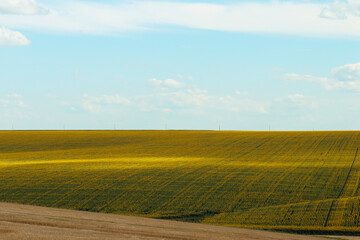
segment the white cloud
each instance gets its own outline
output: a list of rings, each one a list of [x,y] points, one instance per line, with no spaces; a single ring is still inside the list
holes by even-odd
[[[326,89],[333,89],[336,84],[337,83],[332,83],[329,78],[325,77],[320,77],[309,75],[304,75],[293,73],[290,73],[283,75],[283,79],[287,81],[305,81],[317,83],[319,84]]]
[[[314,109],[318,108],[319,103],[318,102],[314,97],[309,96],[305,96],[301,94],[297,93],[295,94],[291,94],[285,97],[279,98],[274,101],[279,102],[281,102],[290,105],[300,107],[308,107]]]
[[[350,16],[355,16],[359,17],[360,15],[360,1],[358,0],[352,0],[344,1],[334,0],[334,2],[325,6],[320,14],[321,17],[332,19],[343,20],[347,19]]]
[[[246,91],[241,91],[237,90],[235,91],[236,95],[243,96],[247,96],[249,93]]]
[[[137,103],[141,110],[146,111],[154,111],[154,110],[166,112],[185,111],[190,111],[193,113],[198,114],[201,112],[222,111],[229,112],[239,112],[262,113],[267,113],[267,104],[259,101],[252,100],[246,97],[248,94],[247,92],[235,91],[234,95],[219,96],[209,93],[207,90],[201,89],[193,85],[188,85],[175,81],[176,82],[171,81],[172,84],[164,84],[166,83],[170,83],[170,81],[162,81],[154,78],[149,80],[150,84],[155,87],[155,90],[161,90],[160,92],[156,91],[152,94],[147,96],[139,96],[135,98]]]
[[[360,81],[360,63],[356,63],[354,64],[349,64],[342,66],[334,68],[331,72],[331,76],[339,81],[346,82],[353,82]]]
[[[172,88],[178,88],[184,86],[185,84],[172,79],[166,79],[163,83],[164,86]]]
[[[30,42],[22,33],[15,31],[13,31],[4,27],[3,27],[1,28],[0,29],[0,46],[22,46],[29,45],[30,43]]]
[[[176,77],[180,79],[183,79],[185,77],[181,74],[177,74]]]
[[[29,109],[28,105],[24,103],[23,96],[19,94],[9,94],[2,97],[0,97],[0,116],[2,116],[2,119],[5,120],[11,121],[15,119],[23,119],[28,117]]]
[[[49,14],[40,16],[10,15],[0,14],[0,23],[6,26],[22,29],[30,29],[72,32],[87,34],[111,34],[126,31],[148,30],[161,26],[177,26],[200,29],[256,33],[270,33],[304,35],[321,36],[360,36],[360,22],[358,1],[346,1],[346,11],[338,4],[328,5],[303,1],[301,2],[275,1],[259,3],[248,1],[250,2],[225,3],[221,4],[160,1],[142,1],[115,3],[76,2],[67,0],[51,6]],[[340,22],[327,18],[343,18]],[[31,3],[35,2],[22,0]]]
[[[169,103],[172,105],[180,107],[200,107],[205,105],[206,103],[210,98],[207,94],[207,91],[198,89],[196,88],[192,88],[190,89],[186,89],[186,90],[167,93],[162,93],[158,94],[158,98],[163,102]]]
[[[355,64],[349,64],[338,67],[332,69],[328,77],[321,77],[309,75],[302,75],[294,73],[284,75],[282,79],[289,81],[305,81],[317,83],[321,85],[324,88],[328,90],[341,89],[360,91],[360,62]]]
[[[14,93],[16,94],[7,94],[6,97],[9,98],[18,98],[16,99],[22,98],[22,95],[18,94]]]
[[[131,102],[126,98],[122,97],[116,94],[114,95],[105,95],[101,97],[94,97],[92,98],[94,102],[100,103],[111,104],[128,104]]]
[[[11,108],[23,108],[26,106],[23,100],[21,99],[23,98],[21,95],[17,94],[9,94],[4,97],[5,98],[0,98],[0,104],[2,107]]]
[[[261,113],[263,114],[268,112],[267,107],[268,104],[257,101],[247,98],[244,99],[231,96],[225,96],[223,97],[219,97],[216,99],[218,102],[218,108],[222,110],[227,110],[233,112],[238,112],[257,113]]]
[[[121,96],[117,94],[113,95],[104,95],[100,97],[92,96],[90,96],[86,94],[84,94],[82,100],[82,106],[85,110],[96,113],[102,111],[106,106],[113,105],[127,105],[131,103],[129,99],[122,97]]]
[[[39,15],[46,14],[50,11],[48,9],[38,4],[36,0],[1,0],[0,3],[0,14],[11,14],[32,15]]]
[[[332,19],[346,19],[347,5],[346,3],[337,1],[333,1],[335,2],[324,7],[320,14],[321,17]]]
[[[202,90],[195,87],[189,87],[185,89],[160,89],[160,92],[156,91],[152,94],[140,96],[135,96],[133,102],[140,110],[145,111],[152,111],[173,112],[179,110],[190,110],[199,109],[197,110],[208,108],[210,105],[209,101],[211,97],[206,90]]]
[[[245,91],[235,91],[231,94],[227,95],[217,95],[206,90],[193,85],[180,84],[181,86],[171,81],[161,80],[155,78],[148,80],[156,87],[149,94],[141,95],[135,95],[126,99],[118,94],[112,95],[95,96],[83,95],[81,101],[81,107],[87,111],[95,113],[101,113],[119,111],[138,110],[146,112],[156,112],[164,114],[192,114],[197,115],[217,113],[220,114],[224,113],[249,114],[267,114],[272,111],[283,111],[287,109],[297,109],[296,111],[303,109],[316,109],[318,106],[318,102],[314,97],[306,96],[299,94],[293,94],[280,98],[267,101],[256,100],[251,98],[249,93]],[[169,83],[170,87],[164,88],[164,83]]]
[[[149,80],[149,84],[153,87],[157,89],[164,90],[171,88],[179,88],[185,86],[186,84],[175,80],[173,79],[159,80],[155,78],[153,78]]]

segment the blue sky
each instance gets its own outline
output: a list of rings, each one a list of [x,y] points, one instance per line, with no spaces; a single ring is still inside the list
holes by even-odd
[[[360,129],[360,15],[360,0],[338,1],[189,1],[96,1],[2,0],[0,6],[0,129],[199,129],[218,129],[219,125],[225,130],[269,130],[300,130],[355,130]]]

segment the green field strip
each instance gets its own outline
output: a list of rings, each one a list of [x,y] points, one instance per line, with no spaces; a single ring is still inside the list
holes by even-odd
[[[335,226],[339,224],[343,221],[344,217],[345,210],[344,206],[347,200],[340,200],[342,196],[343,197],[350,196],[351,198],[351,193],[357,188],[357,184],[355,187],[353,183],[353,181],[357,182],[359,178],[358,173],[358,172],[354,166],[358,165],[359,163],[357,156],[358,152],[358,148],[356,148],[352,161],[350,160],[347,162],[351,163],[349,167],[342,187],[337,196],[338,201],[333,201],[333,202],[330,209],[329,210],[327,219],[323,227],[327,227],[328,225]],[[340,158],[344,158],[344,154],[340,154]],[[337,210],[333,210],[338,208],[342,209],[341,211]],[[341,153],[342,153],[346,151],[342,151]],[[354,143],[354,141],[351,142]]]
[[[318,226],[327,227],[331,226],[350,227],[354,227],[354,222],[359,225],[359,209],[360,197],[348,197],[350,198],[333,199],[329,199],[317,201],[303,202],[295,204],[289,204],[274,206],[248,209],[240,212],[222,213],[206,219],[205,223],[210,223],[225,224],[241,226],[245,225],[278,226]],[[338,218],[329,219],[329,212],[333,212],[337,213]]]
[[[284,182],[284,178],[294,174],[297,168],[301,168],[306,162],[307,157],[311,156],[313,152],[314,151],[309,151],[308,155],[304,157],[304,159],[300,164],[295,166],[291,168],[284,169],[283,174],[283,178],[278,180],[273,184],[272,183],[272,187],[271,191],[267,190],[267,192],[268,196],[264,199],[263,197],[263,205],[267,206],[274,205],[278,205],[281,198],[280,197],[276,197],[276,199],[275,203],[269,204],[268,201],[272,194],[276,191],[279,186],[281,187],[280,183]],[[303,178],[310,178],[311,174],[315,171],[307,171],[309,172],[305,174],[301,177]],[[313,146],[317,146],[315,145],[320,144],[321,141],[317,141],[311,144]],[[296,183],[298,184],[304,182],[300,179],[300,177]],[[314,163],[314,165],[312,169],[316,169],[316,167],[318,163]],[[280,189],[276,192],[281,192],[282,194],[284,193],[283,189]],[[296,201],[299,201],[299,195],[296,199]],[[301,193],[305,191],[297,191]],[[285,201],[290,201],[286,199]],[[317,148],[313,148],[311,149],[315,149]]]
[[[354,174],[355,171],[356,173],[359,172],[354,169],[354,165],[357,159],[358,149],[358,147],[355,152],[355,154],[353,160],[350,165],[349,170],[346,176],[343,187],[342,187],[340,192],[339,193],[337,198],[339,198],[342,196],[347,196],[345,189],[347,187],[346,191],[351,187],[353,188],[352,184],[350,183],[353,182],[355,178],[355,182],[356,180],[357,182],[358,178],[357,174]],[[351,174],[352,172],[353,174]],[[350,186],[348,187],[346,186]],[[350,192],[352,192],[351,190]],[[353,176],[354,175],[356,176]]]
[[[358,148],[356,148],[353,161],[348,174],[345,185],[344,185],[343,189],[339,195],[339,197],[348,196],[356,196],[358,188],[359,188],[360,174],[359,170],[360,168],[360,159],[358,155]],[[356,145],[359,146],[360,146],[360,144]]]
[[[260,182],[262,182],[262,188],[265,188],[262,192],[266,192],[266,185],[264,184],[268,182],[266,178],[270,170],[271,173],[271,167],[265,166],[274,159],[267,157],[269,154],[269,156],[274,155],[278,152],[283,148],[286,141],[283,138],[283,142],[280,142],[273,147],[268,153],[267,155],[261,155],[257,157],[257,161],[262,163],[265,165],[259,169],[256,169],[257,174],[254,174],[254,177],[249,179],[245,184],[242,184],[241,189],[238,194],[234,199],[235,202],[231,203],[232,209],[232,211],[236,211],[241,205],[241,208],[248,208],[249,204],[244,204],[244,199],[249,199],[248,196],[249,192],[245,190],[250,188],[250,189],[255,185]],[[261,196],[256,196],[255,199],[259,199],[262,203]],[[253,201],[254,199],[253,197],[250,204],[251,207],[254,203]],[[274,173],[272,176],[273,180],[275,178]],[[249,158],[253,160],[253,157]]]

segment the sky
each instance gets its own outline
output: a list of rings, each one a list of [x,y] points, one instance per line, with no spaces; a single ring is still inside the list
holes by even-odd
[[[161,1],[121,0],[0,0],[0,130],[67,129],[172,129],[229,130],[360,130],[360,0],[316,1],[309,0],[291,1],[197,0]]]

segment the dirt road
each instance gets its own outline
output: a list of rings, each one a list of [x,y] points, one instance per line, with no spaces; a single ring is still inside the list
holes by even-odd
[[[119,215],[87,212],[61,209],[41,207],[7,203],[0,203],[0,239],[84,239],[189,239],[204,239],[208,240],[213,239],[219,240],[236,239],[262,240],[266,239],[277,240],[309,240],[334,239],[360,239],[360,237],[334,237],[329,236],[323,237],[300,235],[296,235],[255,230],[190,223],[145,218]]]

